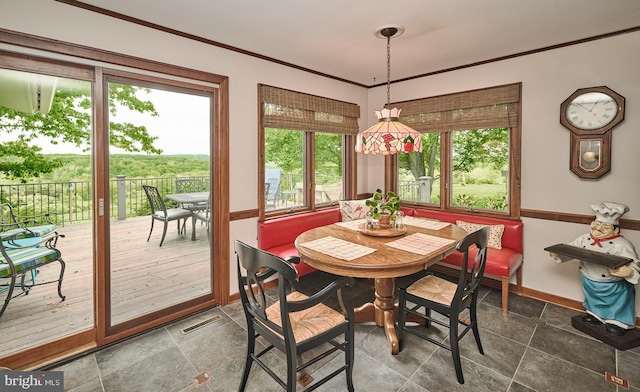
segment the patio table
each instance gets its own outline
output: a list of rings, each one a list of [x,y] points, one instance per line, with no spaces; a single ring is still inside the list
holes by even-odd
[[[166,198],[175,202],[183,206],[183,208],[190,210],[192,214],[203,210],[203,208],[211,208],[208,206],[209,196],[210,193],[207,191],[202,192],[187,192],[183,193],[169,194],[165,195]],[[195,220],[192,226],[192,241],[196,241],[195,230]],[[194,219],[192,216],[192,220]]]

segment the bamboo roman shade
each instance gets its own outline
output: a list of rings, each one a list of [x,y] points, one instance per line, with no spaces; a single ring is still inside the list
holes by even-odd
[[[518,112],[520,97],[521,83],[500,86],[408,101],[393,104],[402,109],[400,120],[415,129],[423,133],[487,128],[514,127],[518,125]]]
[[[262,127],[271,128],[339,134],[355,135],[358,131],[358,119],[360,115],[360,107],[355,104],[264,85],[260,85],[259,89],[262,111]]]

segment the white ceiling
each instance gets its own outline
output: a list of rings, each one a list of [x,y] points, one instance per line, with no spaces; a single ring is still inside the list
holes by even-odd
[[[391,40],[391,79],[395,80],[449,69],[611,33],[640,26],[640,0],[344,0],[84,0],[88,4],[300,67],[367,86],[386,83],[386,39],[377,38],[373,33],[383,25],[402,25],[405,29],[404,34]]]

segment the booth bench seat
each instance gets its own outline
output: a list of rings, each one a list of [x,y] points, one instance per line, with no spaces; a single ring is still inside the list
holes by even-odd
[[[487,251],[487,263],[485,269],[485,276],[500,280],[502,293],[502,312],[503,316],[508,316],[508,303],[509,283],[512,277],[516,275],[516,291],[518,295],[522,294],[523,233],[523,225],[521,221],[476,216],[440,211],[410,208],[402,208],[405,215],[439,220],[455,224],[459,221],[491,226],[496,225],[504,225],[504,230],[500,239],[501,250],[490,246]],[[298,235],[310,229],[342,221],[339,207],[273,219],[258,223],[258,248],[285,258],[299,255],[294,243]],[[438,264],[455,268],[460,268],[462,261],[462,253],[454,252]],[[301,260],[299,264],[294,265],[300,277],[316,270]]]
[[[339,208],[328,209],[310,212],[273,219],[268,220],[258,223],[258,247],[263,250],[276,255],[285,259],[291,256],[297,256],[298,252],[294,244],[295,239],[304,232],[311,229],[341,221],[341,216]],[[299,277],[316,270],[311,267],[302,260],[293,266],[297,270]]]
[[[512,277],[516,275],[516,294],[522,295],[523,236],[523,222],[514,220],[493,218],[439,211],[421,209],[401,208],[407,216],[421,217],[449,222],[455,224],[460,221],[489,226],[504,226],[504,230],[500,239],[501,250],[490,246],[487,250],[487,258],[485,270],[485,276],[496,279],[501,280],[502,302],[502,316],[508,316],[508,303],[509,283]],[[454,252],[442,261],[440,265],[452,266],[459,269],[462,264],[462,253]]]

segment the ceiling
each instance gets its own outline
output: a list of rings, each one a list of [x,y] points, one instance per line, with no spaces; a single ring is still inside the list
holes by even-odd
[[[380,26],[399,25],[406,29],[403,34],[391,40],[391,80],[398,80],[442,71],[618,32],[640,28],[640,1],[636,0],[352,0],[269,0],[86,0],[82,1],[60,0],[65,3],[81,3],[120,14],[295,66],[366,86],[386,84],[386,39],[377,38],[374,33]]]

